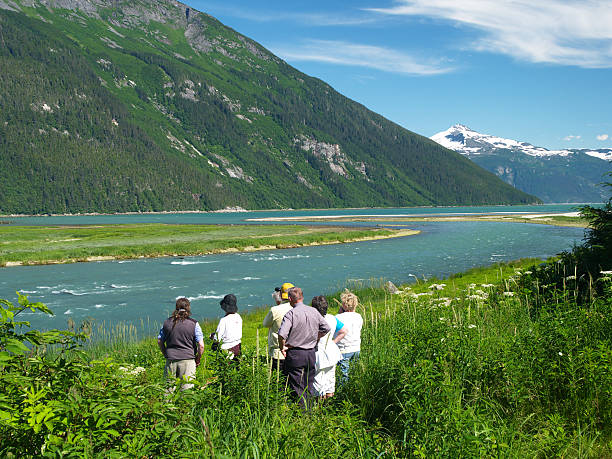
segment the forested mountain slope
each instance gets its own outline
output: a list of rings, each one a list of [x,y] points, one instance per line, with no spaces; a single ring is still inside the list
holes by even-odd
[[[0,0],[0,203],[1,213],[36,213],[186,210],[210,210],[233,206],[248,208],[391,206],[519,203],[534,202],[538,199],[518,191],[465,158],[395,124],[339,94],[322,81],[304,75],[251,40],[226,27],[213,18],[176,2],[161,0]]]

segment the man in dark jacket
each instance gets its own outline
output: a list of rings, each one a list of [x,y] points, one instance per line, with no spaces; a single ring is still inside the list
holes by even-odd
[[[199,323],[190,317],[190,301],[186,298],[179,298],[176,302],[175,311],[164,323],[158,337],[158,345],[166,360],[164,374],[167,379],[181,378],[187,381],[195,378],[196,368],[199,364],[204,349],[203,334]],[[192,388],[193,384],[183,384],[182,389]]]

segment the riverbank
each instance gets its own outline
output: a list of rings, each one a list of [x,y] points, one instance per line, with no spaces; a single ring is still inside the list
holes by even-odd
[[[324,221],[330,223],[363,222],[374,223],[383,222],[387,223],[416,222],[466,222],[470,221],[479,222],[499,222],[522,223],[541,224],[554,226],[575,227],[587,227],[589,222],[581,217],[578,212],[567,212],[569,213],[517,214],[493,213],[477,215],[436,215],[432,216],[410,215],[385,215],[384,217],[377,215],[320,216],[302,217],[272,217],[247,219],[246,221],[259,222],[285,222],[289,221],[312,222],[319,222]]]
[[[137,338],[133,328],[117,326],[94,332],[94,340],[80,352],[62,354],[61,366],[54,360],[58,351],[23,356],[23,366],[16,356],[2,371],[4,419],[0,426],[0,453],[36,455],[40,450],[77,456],[114,455],[118,456],[163,455],[171,443],[186,456],[226,457],[249,451],[260,457],[277,457],[289,451],[296,457],[525,457],[610,457],[611,451],[612,376],[608,368],[612,351],[610,292],[592,297],[586,305],[576,301],[578,279],[566,275],[574,269],[557,261],[541,266],[541,260],[525,260],[469,270],[441,280],[430,279],[402,285],[350,286],[360,299],[358,311],[364,319],[360,358],[352,365],[348,383],[336,386],[335,396],[304,413],[284,392],[282,376],[272,370],[266,355],[266,331],[261,324],[267,306],[243,315],[242,357],[236,362],[210,349],[210,341],[205,338],[205,352],[190,391],[168,390],[163,377],[164,362],[153,335]],[[336,313],[338,294],[327,296],[331,312]],[[216,325],[215,321],[202,323],[205,337]],[[19,394],[37,394],[35,402]]]
[[[416,235],[418,231],[407,229],[327,227],[310,227],[302,225],[205,225],[127,224],[123,225],[54,226],[4,226],[0,228],[0,266],[9,267],[28,265],[53,264],[171,256],[175,257],[281,249],[319,245],[336,244]]]

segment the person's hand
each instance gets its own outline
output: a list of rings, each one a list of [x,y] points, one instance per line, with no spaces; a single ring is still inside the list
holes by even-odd
[[[200,365],[201,359],[201,355],[199,355],[195,357],[195,361],[196,367]]]
[[[285,345],[281,350],[281,352],[286,359],[286,353],[288,349],[287,345],[286,347]]]

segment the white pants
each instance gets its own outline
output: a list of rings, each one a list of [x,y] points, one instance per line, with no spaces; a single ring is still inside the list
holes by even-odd
[[[335,392],[335,381],[336,379],[335,374],[336,366],[335,366],[320,369],[316,374],[314,380],[313,386],[314,390],[318,396],[323,396],[327,394],[331,394]]]

